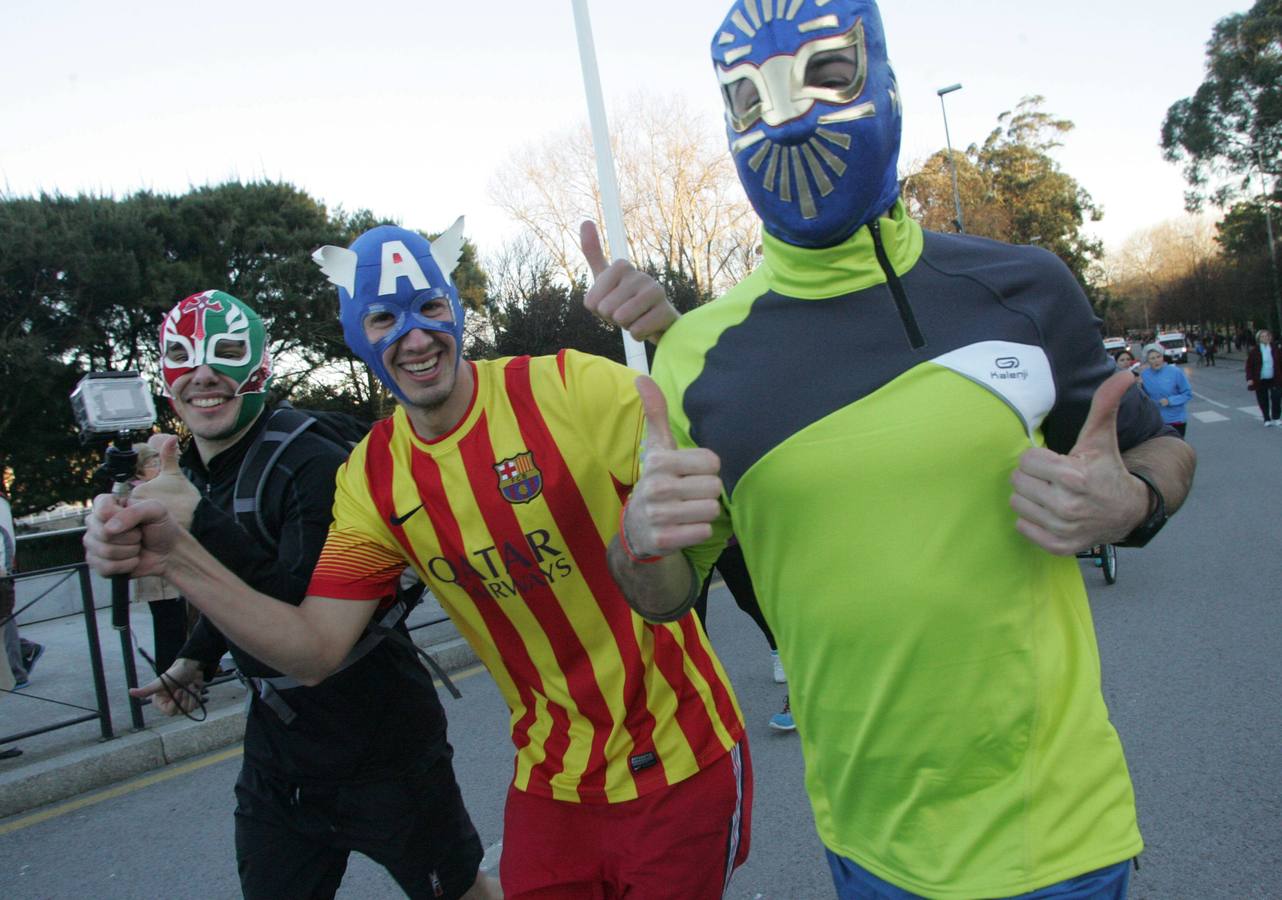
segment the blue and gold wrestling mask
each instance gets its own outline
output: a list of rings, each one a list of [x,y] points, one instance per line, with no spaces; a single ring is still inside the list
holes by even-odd
[[[363,233],[347,248],[325,245],[312,255],[331,283],[337,285],[340,303],[340,319],[347,345],[400,401],[409,402],[384,365],[383,352],[414,328],[450,334],[455,340],[455,367],[461,358],[465,313],[452,277],[463,249],[463,220],[461,216],[449,230],[430,242],[415,232],[395,226],[379,226]],[[375,343],[367,339],[365,324],[368,317],[389,313],[397,318],[394,325]],[[427,316],[423,308],[440,297],[449,300],[451,315],[449,321]]]
[[[747,195],[769,233],[787,243],[812,248],[836,245],[891,207],[898,196],[897,162],[900,144],[902,113],[897,83],[889,62],[879,10],[872,0],[738,0],[712,40],[712,55],[725,100],[728,137],[734,160]]]

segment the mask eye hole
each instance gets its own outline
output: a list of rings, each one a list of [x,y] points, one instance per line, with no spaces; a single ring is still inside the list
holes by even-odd
[[[231,363],[240,363],[247,357],[249,348],[248,341],[243,338],[234,338],[224,337],[216,339],[213,345],[212,359],[216,361]]]
[[[742,121],[760,112],[761,100],[759,91],[756,85],[751,79],[741,78],[723,86],[723,92],[727,106],[733,117]]]
[[[853,46],[817,53],[807,62],[804,82],[806,87],[837,91],[847,91],[853,87],[858,77],[859,69],[856,48]]]
[[[438,322],[453,323],[453,312],[449,300],[443,297],[428,297],[419,308],[419,314],[422,318]]]
[[[375,308],[369,311],[362,320],[363,328],[367,339],[371,344],[376,343],[395,329],[399,321],[399,316],[391,310]]]
[[[165,358],[169,363],[180,365],[188,362],[189,356],[187,348],[180,343],[174,341],[170,341],[166,343],[165,354]]]

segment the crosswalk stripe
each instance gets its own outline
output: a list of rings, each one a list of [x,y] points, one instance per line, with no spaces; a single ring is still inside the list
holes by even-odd
[[[1225,409],[1229,408],[1229,404],[1221,403],[1194,391],[1192,395],[1200,400],[1211,404],[1214,406]]]
[[[1210,423],[1228,421],[1230,417],[1226,416],[1214,411],[1192,412],[1193,417],[1204,423]]]

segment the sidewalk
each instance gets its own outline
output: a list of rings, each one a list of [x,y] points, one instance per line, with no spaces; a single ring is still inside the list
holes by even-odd
[[[143,705],[144,728],[133,731],[119,633],[111,628],[109,608],[97,612],[97,629],[115,738],[104,741],[97,719],[4,744],[0,749],[20,748],[22,756],[0,761],[0,818],[72,797],[175,762],[238,743],[243,737],[246,690],[236,679],[210,687],[206,721],[198,723],[182,717],[168,718]],[[46,647],[31,673],[29,687],[11,694],[0,693],[0,737],[17,734],[97,711],[87,635],[81,614],[23,626],[21,636]],[[476,657],[449,621],[413,630],[412,636],[448,673],[476,662]],[[131,624],[136,644],[152,652],[152,625],[148,609],[131,604]],[[409,627],[444,617],[442,611],[430,594],[409,616]],[[145,683],[155,677],[135,649],[138,682]]]

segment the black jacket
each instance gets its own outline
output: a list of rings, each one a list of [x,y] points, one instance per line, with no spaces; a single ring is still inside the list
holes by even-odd
[[[298,717],[288,726],[255,695],[248,718],[245,740],[245,764],[258,765],[292,782],[378,778],[447,752],[444,714],[430,676],[409,648],[385,639],[370,653],[316,687],[289,689],[281,694]],[[290,445],[269,476],[262,502],[269,520],[281,523],[275,551],[258,535],[243,527],[232,514],[234,487],[241,462],[262,432],[269,416],[266,412],[237,443],[204,464],[192,444],[181,456],[181,467],[203,496],[194,513],[191,533],[210,553],[256,590],[289,604],[301,604],[331,521],[336,472],[346,457],[345,450],[308,430]],[[268,677],[280,674],[225,638],[203,615],[180,655],[210,665],[229,649],[243,675]]]

